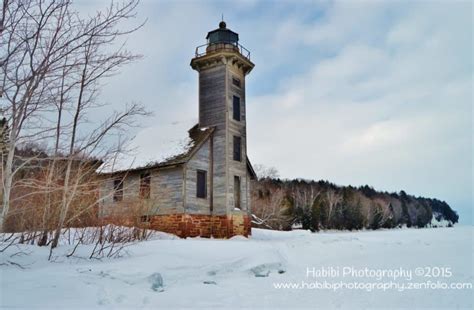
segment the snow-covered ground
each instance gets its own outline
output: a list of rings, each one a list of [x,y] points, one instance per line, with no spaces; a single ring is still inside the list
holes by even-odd
[[[54,262],[47,262],[48,249],[25,245],[20,250],[29,253],[10,256],[18,252],[19,248],[9,248],[7,253],[2,253],[2,262],[13,261],[22,265],[25,269],[9,264],[0,266],[1,285],[0,308],[29,309],[151,308],[156,309],[191,308],[213,308],[226,309],[241,308],[296,309],[300,308],[319,309],[390,309],[394,308],[413,309],[429,308],[444,309],[473,309],[473,289],[440,289],[455,282],[473,284],[473,226],[452,228],[383,230],[379,231],[310,233],[305,231],[279,232],[254,229],[252,238],[236,237],[230,240],[194,239],[183,240],[161,235],[161,239],[142,242],[129,247],[123,257],[114,259],[92,260],[84,258],[91,252],[91,246],[79,247],[76,257],[67,258],[62,254],[71,250],[71,246],[62,246],[57,250]],[[352,289],[352,287],[324,289],[316,286],[324,282],[328,285],[363,285],[364,289]],[[300,285],[300,288],[275,288],[282,283],[286,285]],[[416,283],[424,283],[425,287],[416,289]],[[406,285],[405,291],[400,288],[402,284]]]

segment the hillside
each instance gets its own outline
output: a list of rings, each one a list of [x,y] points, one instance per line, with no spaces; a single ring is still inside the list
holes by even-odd
[[[282,230],[289,230],[295,227],[317,231],[321,229],[371,229],[403,227],[424,227],[451,226],[458,222],[458,215],[446,202],[431,198],[417,197],[401,191],[397,193],[380,192],[366,185],[358,188],[350,186],[339,186],[326,181],[288,180],[265,178],[254,183],[252,197],[252,212],[254,216],[254,225],[258,227]]]

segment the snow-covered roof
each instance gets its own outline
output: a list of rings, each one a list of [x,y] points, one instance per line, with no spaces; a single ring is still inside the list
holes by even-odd
[[[164,126],[150,127],[140,132],[134,140],[131,146],[134,150],[135,155],[122,156],[112,163],[108,163],[99,168],[98,172],[106,174],[162,167],[181,164],[186,162],[197,147],[199,147],[209,136],[213,132],[213,128],[199,128],[198,123],[191,127],[188,122],[175,122]]]

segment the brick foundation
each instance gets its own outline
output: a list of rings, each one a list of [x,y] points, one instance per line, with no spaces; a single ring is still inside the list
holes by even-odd
[[[249,236],[251,233],[251,221],[249,216],[245,215],[214,216],[208,215],[184,214],[171,214],[169,215],[158,215],[150,216],[150,223],[141,223],[141,226],[145,226],[150,229],[157,230],[173,234],[183,238],[190,237],[199,237],[229,238],[238,235]],[[128,226],[133,226],[135,220],[122,217],[120,218],[103,218],[104,223],[111,223]]]

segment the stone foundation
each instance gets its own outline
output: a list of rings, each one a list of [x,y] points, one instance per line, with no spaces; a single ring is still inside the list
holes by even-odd
[[[183,214],[172,214],[168,215],[156,215],[150,216],[150,221],[138,224],[147,228],[174,234],[182,238],[190,237],[223,238],[229,238],[236,235],[249,236],[251,233],[251,221],[249,216],[245,215],[214,216],[208,215]],[[103,218],[103,223],[111,223],[128,226],[132,226],[137,220],[122,217],[120,218]]]

